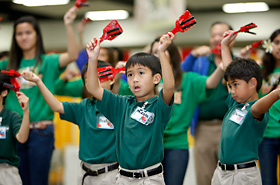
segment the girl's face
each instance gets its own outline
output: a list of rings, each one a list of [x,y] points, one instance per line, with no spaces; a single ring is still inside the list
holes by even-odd
[[[31,23],[26,22],[22,22],[24,23],[19,23],[16,27],[15,38],[18,45],[23,51],[29,51],[33,49],[36,49],[37,34]]]
[[[272,42],[273,42],[273,47],[272,45],[273,49],[272,54],[275,59],[275,60],[280,62],[280,34],[278,34],[274,39]]]

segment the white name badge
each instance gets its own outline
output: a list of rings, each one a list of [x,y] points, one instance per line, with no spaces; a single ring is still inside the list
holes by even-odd
[[[0,139],[6,139],[7,128],[3,126],[0,126]]]
[[[100,116],[98,119],[98,122],[97,127],[101,129],[114,129],[114,125],[104,116]]]
[[[230,120],[240,125],[242,124],[246,116],[247,112],[242,111],[238,109],[235,109],[232,113],[230,117]]]
[[[154,120],[154,113],[149,112],[142,108],[138,107],[137,107],[135,111],[132,113],[130,117],[139,122],[142,124],[147,125],[151,124]]]

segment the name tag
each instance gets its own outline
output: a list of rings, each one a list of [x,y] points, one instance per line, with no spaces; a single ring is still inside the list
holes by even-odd
[[[151,124],[154,120],[154,113],[149,112],[142,108],[138,107],[137,107],[135,111],[131,114],[131,118],[141,123],[142,124],[147,125]]]
[[[181,104],[182,100],[181,99],[182,95],[182,91],[178,91],[174,93],[174,103],[179,104]]]
[[[7,128],[3,126],[0,126],[0,139],[6,139]]]
[[[232,113],[230,117],[230,120],[240,125],[242,124],[246,116],[247,112],[242,111],[238,109],[235,109]]]
[[[101,129],[114,129],[114,125],[104,116],[100,116],[98,119],[98,122],[97,127]]]

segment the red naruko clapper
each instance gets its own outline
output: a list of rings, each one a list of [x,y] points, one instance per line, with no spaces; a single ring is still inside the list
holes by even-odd
[[[187,9],[176,21],[174,29],[171,31],[174,35],[178,32],[184,32],[191,28],[192,27],[196,24],[196,20],[195,19]],[[170,37],[172,36],[170,35],[169,35]]]
[[[4,73],[10,76],[11,77],[10,82],[11,84],[4,83],[3,86],[8,87],[6,88],[12,89],[15,93],[19,92],[20,86],[16,78],[22,75],[18,72],[12,69],[11,70],[7,71],[9,70],[0,70],[1,73]],[[24,107],[24,105],[22,102],[21,106]]]
[[[89,6],[89,2],[88,4],[87,0],[76,0],[75,5],[77,8],[80,8],[84,6]]]
[[[123,32],[123,30],[119,24],[117,20],[112,20],[103,30],[103,35],[99,38],[100,42],[100,43],[104,41],[104,40],[108,40],[110,41],[114,39],[118,36],[122,34]],[[94,43],[97,44],[97,41]],[[95,45],[92,46],[95,47]]]
[[[116,69],[111,66],[107,66],[105,67],[101,67],[97,69],[99,80],[101,83],[108,80],[113,79],[114,79],[115,75],[120,72],[123,71],[125,71],[125,67],[119,68]]]

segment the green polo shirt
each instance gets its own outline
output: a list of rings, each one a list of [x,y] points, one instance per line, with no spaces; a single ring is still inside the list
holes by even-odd
[[[67,121],[71,122],[75,124],[79,127],[80,131],[79,154],[79,158],[83,161],[92,164],[96,164],[111,163],[117,161],[116,155],[115,138],[113,129],[104,128],[100,128],[99,123],[100,117],[104,116],[96,110],[96,105],[95,100],[91,99],[84,99],[79,103],[63,102],[64,110],[64,114],[60,114],[60,118]]]
[[[229,109],[224,118],[222,126],[221,139],[219,151],[219,158],[221,162],[225,164],[235,164],[254,160],[258,159],[258,147],[261,142],[263,138],[264,132],[269,118],[269,114],[270,113],[266,112],[262,121],[258,121],[254,119],[251,113],[251,107],[256,101],[247,102],[249,104],[246,108],[247,113],[243,122],[241,125],[229,119],[232,118],[232,113],[238,108],[240,111],[246,103],[239,104],[229,95],[226,101],[227,106],[228,105]]]
[[[222,84],[222,78],[218,86],[214,89],[213,94],[209,100],[205,101],[199,105],[199,120],[207,120],[218,119],[222,120],[224,116],[227,111],[227,107],[225,103],[225,101],[228,95],[228,91],[226,86]],[[214,54],[213,54],[208,57],[209,62],[209,66],[207,76],[209,76],[215,71],[217,67],[214,61]]]
[[[190,72],[186,73],[183,73],[183,77],[181,87],[181,91],[175,93],[175,99],[173,107],[172,115],[170,119],[164,132],[164,148],[171,149],[188,149],[188,136],[187,132],[189,127],[195,110],[199,103],[203,101],[207,100],[207,96],[206,92],[211,90],[206,90],[206,83],[207,77],[194,72]],[[210,95],[210,93],[207,94]]]
[[[0,163],[7,163],[14,166],[19,167],[20,163],[20,159],[18,155],[17,154],[17,144],[18,142],[16,138],[16,134],[17,134],[20,128],[22,121],[22,120],[19,114],[4,107],[4,109],[0,112],[0,116],[2,119],[1,125],[0,126],[1,130],[0,147]],[[2,129],[6,129],[6,133],[5,140],[3,137],[4,133]]]
[[[280,122],[279,124],[280,116],[280,100],[278,100],[270,107],[269,112],[269,121],[267,127],[265,131],[264,137],[267,138],[280,138]],[[280,75],[280,68],[275,68],[273,72],[270,74],[267,83],[264,79],[263,83],[259,96],[262,97],[268,94],[274,86],[275,83],[278,89],[279,87],[280,86],[276,83],[279,83]]]
[[[24,93],[29,98],[30,116],[30,122],[34,122],[44,120],[53,120],[54,116],[54,112],[53,112],[45,101],[38,87],[34,83],[26,81],[22,77],[18,77],[18,81],[20,85],[20,91]],[[42,77],[43,82],[50,91],[50,92],[54,94],[55,82],[58,78],[62,71],[63,72],[64,68],[59,68],[59,58],[60,54],[54,54],[46,55],[41,55],[42,59],[42,66],[34,68],[34,73]],[[18,102],[16,95],[11,89],[6,99],[6,107],[9,109],[18,113],[22,116],[23,114],[22,109]],[[21,59],[20,66],[18,72],[22,72],[24,70],[33,70],[33,66],[35,65],[35,58],[29,60]],[[8,59],[0,62],[0,69],[5,70],[7,69]]]
[[[136,98],[133,96],[125,96],[115,95],[108,90],[104,90],[102,101],[97,101],[97,109],[106,116],[115,126],[116,142],[117,157],[121,167],[131,170],[141,169],[160,163],[163,159],[164,154],[163,149],[164,149],[163,142],[163,132],[171,116],[172,111],[173,99],[170,106],[165,104],[162,98],[162,91],[157,98],[157,96],[151,98],[145,101],[140,102],[136,102]],[[137,107],[142,107],[145,102],[148,102],[144,109],[153,115],[150,123],[151,124],[145,125],[130,117]]]

